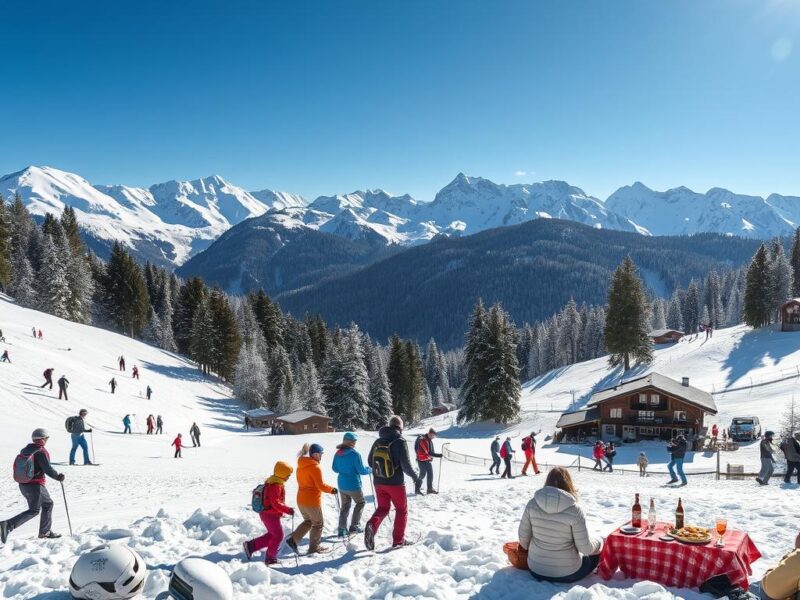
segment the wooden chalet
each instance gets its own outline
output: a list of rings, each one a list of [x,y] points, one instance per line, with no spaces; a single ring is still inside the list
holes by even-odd
[[[251,427],[268,429],[272,427],[273,422],[278,415],[271,410],[264,408],[255,409],[244,411],[244,415],[248,418]]]
[[[641,377],[621,382],[617,386],[597,392],[591,398],[584,409],[562,414],[556,426],[561,430],[560,440],[574,442],[592,439],[635,441],[643,439],[657,439],[668,440],[681,433],[688,436],[701,434],[704,430],[704,414],[717,414],[717,409],[711,394],[689,385],[689,379],[684,377],[682,383],[655,372]]]
[[[275,419],[275,424],[282,424],[284,433],[293,434],[318,433],[333,431],[335,430],[329,425],[331,420],[330,418],[310,411],[300,410],[280,416]]]
[[[457,408],[453,405],[448,403],[444,403],[444,404],[433,406],[431,412],[432,416],[439,416],[455,410]]]
[[[781,325],[781,331],[800,331],[800,298],[794,298],[784,303],[779,309]]]
[[[658,329],[650,331],[648,335],[654,344],[676,343],[684,336],[684,332],[677,330],[666,328],[668,329]]]

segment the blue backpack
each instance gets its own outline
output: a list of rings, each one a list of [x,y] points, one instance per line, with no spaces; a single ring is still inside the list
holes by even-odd
[[[34,462],[34,456],[40,450],[36,450],[29,455],[18,454],[13,463],[13,477],[15,482],[25,484],[33,482],[35,469]]]
[[[261,484],[253,489],[251,502],[252,510],[258,513],[262,513],[265,509],[264,502],[264,497],[265,485]]]

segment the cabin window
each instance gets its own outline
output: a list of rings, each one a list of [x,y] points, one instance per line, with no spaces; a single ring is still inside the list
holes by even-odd
[[[660,402],[660,395],[658,394],[651,394],[650,397],[650,404],[653,405],[658,405]]]
[[[642,404],[646,404],[647,402],[647,394],[645,393],[640,393],[639,396],[639,403]]]
[[[304,424],[304,430],[308,430],[308,424]]]
[[[644,421],[651,421],[655,419],[655,412],[647,410],[639,410],[638,413],[639,420]]]
[[[620,408],[611,408],[610,411],[610,418],[613,419],[621,419],[622,417],[622,409]]]
[[[684,422],[687,420],[687,416],[686,411],[674,411],[674,417],[675,421],[680,422]]]
[[[640,427],[638,432],[642,435],[654,435],[654,428],[650,427]]]
[[[316,430],[318,429],[318,425],[319,424],[315,423],[313,425],[313,430],[317,431]]]

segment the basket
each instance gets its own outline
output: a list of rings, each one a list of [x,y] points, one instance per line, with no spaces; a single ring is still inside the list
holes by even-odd
[[[503,549],[508,558],[511,565],[518,569],[524,570],[528,570],[527,557],[528,559],[528,551],[520,546],[518,542],[514,541],[515,542],[508,542],[504,544]]]

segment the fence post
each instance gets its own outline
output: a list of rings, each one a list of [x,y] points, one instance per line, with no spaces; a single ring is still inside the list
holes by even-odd
[[[579,453],[578,458],[578,470],[580,473],[581,469],[581,456]]]
[[[717,451],[716,472],[716,480],[719,481],[720,479],[720,455],[721,453],[719,447],[717,447]]]

